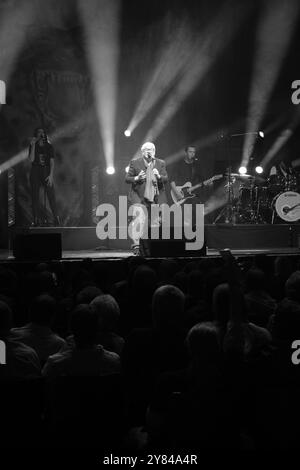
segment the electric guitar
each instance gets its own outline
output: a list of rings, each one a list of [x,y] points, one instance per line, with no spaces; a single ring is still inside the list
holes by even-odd
[[[196,196],[195,194],[192,194],[192,192],[199,188],[206,186],[210,184],[219,179],[223,178],[223,175],[219,174],[214,176],[209,179],[192,186],[191,182],[186,182],[184,185],[180,186],[176,186],[176,190],[181,194],[181,198],[178,198],[173,189],[171,189],[171,196],[175,204],[180,205],[186,202],[186,200],[187,200]]]

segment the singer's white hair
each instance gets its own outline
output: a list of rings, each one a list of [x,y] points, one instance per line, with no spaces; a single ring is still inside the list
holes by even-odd
[[[141,150],[142,151],[148,147],[148,148],[150,147],[154,150],[155,150],[155,146],[154,143],[150,142],[146,142],[142,145]]]

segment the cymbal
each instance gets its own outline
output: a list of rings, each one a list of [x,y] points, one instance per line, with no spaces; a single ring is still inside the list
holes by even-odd
[[[259,175],[258,175],[255,177],[256,181],[257,184],[264,183],[266,182],[266,178],[263,177]]]
[[[232,173],[230,174],[232,177],[239,178],[255,178],[254,176],[247,174]]]

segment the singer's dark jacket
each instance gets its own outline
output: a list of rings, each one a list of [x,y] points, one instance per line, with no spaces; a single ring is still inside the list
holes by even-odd
[[[147,168],[143,157],[139,157],[131,160],[128,172],[125,179],[126,183],[131,184],[131,188],[129,194],[129,200],[131,204],[144,203],[145,181],[136,182],[134,179],[143,169],[146,173]],[[167,200],[165,188],[165,184],[168,180],[165,162],[160,159],[154,159],[154,166],[158,171],[161,177],[158,181],[158,187],[159,193],[157,202],[158,204],[167,203]]]

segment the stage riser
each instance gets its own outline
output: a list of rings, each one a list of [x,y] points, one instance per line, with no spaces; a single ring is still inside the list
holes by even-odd
[[[237,225],[233,226],[224,224],[225,225],[209,225],[205,227],[205,235],[207,246],[208,248],[221,249],[225,248],[236,249],[269,249],[278,248],[299,247],[300,229],[300,225]]]
[[[206,225],[205,230],[205,240],[208,248],[215,249],[229,248],[237,250],[265,249],[299,247],[300,243],[300,224],[294,225],[231,225],[224,224],[220,225]],[[109,250],[122,250],[126,251],[130,250],[132,244],[132,240],[113,239],[99,240],[96,234],[96,226],[91,227],[47,227],[24,229],[14,229],[10,231],[10,245],[14,233],[61,233],[62,237],[62,250],[94,250],[98,249]]]
[[[99,240],[96,234],[96,226],[90,227],[35,227],[27,229],[15,229],[10,232],[10,246],[12,246],[12,239],[15,233],[30,233],[34,234],[53,233],[61,233],[62,239],[62,250],[70,250],[74,251],[103,249],[106,250],[122,250],[126,251],[130,250],[132,242],[131,240],[123,240],[113,239]]]

